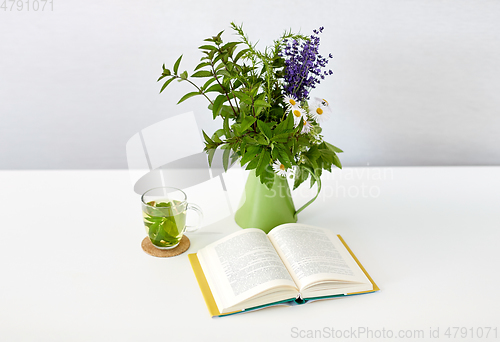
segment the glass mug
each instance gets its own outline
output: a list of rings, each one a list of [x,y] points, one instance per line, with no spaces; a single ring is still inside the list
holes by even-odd
[[[196,231],[200,226],[203,216],[202,212],[199,206],[187,202],[187,196],[182,190],[171,187],[158,187],[149,190],[144,193],[141,198],[142,211],[144,224],[147,233],[150,240],[155,247],[159,249],[168,249],[175,248],[180,242],[185,231]],[[198,213],[198,224],[195,226],[186,226],[186,214],[187,210],[192,210]]]

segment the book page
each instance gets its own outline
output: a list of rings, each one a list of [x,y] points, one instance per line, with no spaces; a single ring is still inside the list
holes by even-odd
[[[212,291],[220,312],[223,312],[223,307],[229,307],[276,287],[285,286],[290,290],[284,299],[293,297],[298,292],[296,286],[286,268],[264,232],[258,229],[245,229],[216,242],[204,248],[197,253],[202,267],[205,272],[207,280]]]
[[[296,224],[286,224],[273,229],[269,234],[270,239],[283,260],[294,280],[298,284],[301,291],[314,283],[318,283],[332,281],[337,281],[340,287],[345,286],[349,286],[349,283],[365,283],[369,281],[350,255],[336,235],[329,230],[311,226]]]

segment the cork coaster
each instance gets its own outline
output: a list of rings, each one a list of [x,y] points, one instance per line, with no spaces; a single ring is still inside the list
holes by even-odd
[[[149,238],[147,237],[144,238],[141,244],[143,250],[148,254],[157,257],[171,257],[179,255],[185,252],[190,246],[190,241],[188,237],[184,235],[181,240],[178,246],[174,248],[165,250],[156,248],[151,242]]]

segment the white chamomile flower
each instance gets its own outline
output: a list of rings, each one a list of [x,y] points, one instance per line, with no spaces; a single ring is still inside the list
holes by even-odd
[[[285,103],[287,111],[289,111],[299,106],[298,100],[292,95],[285,95],[284,98]]]
[[[297,126],[301,121],[303,117],[305,121],[306,119],[306,111],[303,109],[299,107],[295,107],[297,108],[292,108],[292,110],[289,115],[293,115],[294,121],[294,127],[298,127]]]
[[[301,131],[302,134],[306,134],[310,132],[312,128],[312,126],[309,120],[304,120],[303,123],[303,127]]]
[[[286,167],[278,160],[275,160],[272,166],[275,173],[280,176],[285,177],[286,177],[287,173]]]
[[[319,122],[323,122],[329,119],[331,111],[331,109],[327,101],[323,99],[317,98],[316,97],[313,103],[310,107],[310,114],[315,121],[319,123]]]

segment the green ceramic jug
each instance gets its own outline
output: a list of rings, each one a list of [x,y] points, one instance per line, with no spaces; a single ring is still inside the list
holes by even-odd
[[[316,179],[318,190],[316,196],[296,211],[291,195],[291,191],[286,178],[281,176],[275,175],[275,180],[272,188],[268,189],[259,179],[255,174],[255,170],[251,170],[246,183],[245,188],[239,208],[235,214],[235,220],[238,225],[243,228],[259,228],[267,233],[272,229],[280,224],[297,222],[297,214],[313,202],[318,196],[321,189],[321,180],[308,170],[312,177]]]

